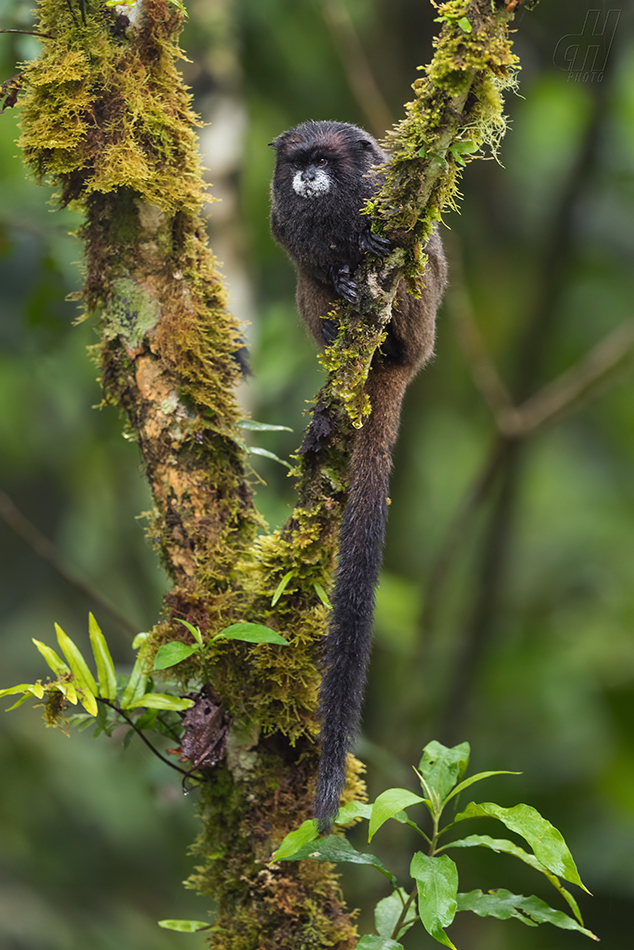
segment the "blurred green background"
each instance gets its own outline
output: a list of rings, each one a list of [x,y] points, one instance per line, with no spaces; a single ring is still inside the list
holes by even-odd
[[[415,787],[410,765],[431,738],[472,743],[472,769],[513,769],[523,775],[492,780],[474,796],[508,805],[528,800],[563,831],[593,898],[579,897],[585,919],[607,950],[624,946],[634,913],[634,380],[631,363],[634,286],[634,34],[630,5],[593,0],[543,1],[534,12],[516,17],[516,50],[521,57],[520,96],[506,96],[511,125],[497,162],[475,162],[465,171],[461,212],[448,214],[443,232],[450,259],[452,290],[440,315],[436,359],[409,389],[395,461],[385,567],[378,596],[376,638],[360,748],[372,797],[391,784]],[[101,395],[86,348],[97,339],[89,322],[73,327],[77,306],[64,298],[81,285],[78,219],[69,212],[51,214],[50,191],[25,180],[16,144],[18,109],[0,116],[0,539],[0,686],[32,681],[44,673],[30,637],[53,643],[53,620],[83,644],[93,608],[123,670],[130,662],[130,632],[33,549],[6,498],[54,544],[57,558],[118,608],[132,629],[145,630],[158,616],[166,579],[144,539],[142,513],[150,507],[135,445],[124,441],[115,411],[94,409]],[[434,9],[423,0],[193,0],[182,43],[192,61],[182,66],[205,121],[200,142],[219,203],[211,206],[210,239],[227,275],[234,312],[247,322],[254,376],[241,388],[245,407],[260,421],[290,425],[295,433],[258,434],[258,444],[284,458],[299,444],[306,405],[321,384],[313,350],[295,315],[293,270],[268,234],[268,187],[274,156],[266,144],[279,132],[309,117],[353,121],[380,135],[388,121],[398,119],[419,65],[431,57]],[[130,950],[204,946],[204,938],[162,932],[154,922],[162,917],[206,917],[207,907],[179,885],[195,864],[186,851],[196,832],[195,797],[182,798],[179,780],[137,744],[44,730],[37,710],[27,706],[0,718],[0,950]],[[492,365],[519,402],[565,373],[564,395],[570,397],[579,361],[609,336],[592,366],[604,365],[587,394],[529,438],[512,444],[496,435],[509,417]],[[461,950],[556,950],[583,945],[585,937],[543,926],[537,929],[462,914],[450,932]],[[461,853],[461,890],[502,886],[557,902],[555,893],[503,855]],[[273,526],[285,520],[294,496],[284,468],[252,455],[259,507]],[[352,869],[343,886],[364,930],[373,927],[368,910],[387,890],[369,871]],[[377,854],[405,879],[411,843],[400,826],[373,841]],[[38,50],[34,37],[1,35],[2,81]],[[29,3],[0,0],[0,25],[6,29],[29,25]],[[494,473],[460,522],[455,521],[488,465]],[[415,929],[404,942],[408,948],[433,945]]]

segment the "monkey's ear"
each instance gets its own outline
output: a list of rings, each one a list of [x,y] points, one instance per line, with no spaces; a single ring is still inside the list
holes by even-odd
[[[283,138],[283,134],[278,136],[269,143],[267,144],[271,147],[278,149],[279,147],[282,143]]]

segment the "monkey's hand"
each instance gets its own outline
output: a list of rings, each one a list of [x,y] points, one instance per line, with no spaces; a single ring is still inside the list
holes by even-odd
[[[350,278],[350,268],[348,264],[334,265],[330,268],[329,276],[332,283],[337,294],[348,302],[354,304],[358,302],[357,284]]]
[[[361,251],[371,253],[379,257],[385,257],[390,251],[392,246],[390,240],[374,233],[369,229],[362,232],[359,239],[359,244]]]
[[[322,341],[325,346],[330,346],[336,338],[338,334],[339,328],[338,324],[335,320],[327,318],[322,320],[322,324],[321,333]]]

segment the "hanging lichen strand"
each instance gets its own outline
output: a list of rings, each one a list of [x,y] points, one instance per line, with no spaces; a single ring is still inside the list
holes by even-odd
[[[21,145],[31,171],[56,183],[61,204],[73,203],[84,215],[86,281],[81,297],[87,315],[98,314],[101,341],[97,348],[106,402],[123,409],[131,436],[138,441],[155,505],[149,532],[175,585],[166,598],[166,619],[153,630],[153,646],[190,635],[172,618],[181,617],[201,628],[205,640],[233,621],[252,620],[270,625],[287,637],[289,647],[218,642],[207,655],[207,673],[233,719],[225,764],[215,768],[201,792],[201,832],[195,851],[201,863],[190,885],[215,900],[218,910],[211,945],[219,950],[300,950],[319,947],[353,948],[356,931],[341,902],[332,872],[318,861],[272,866],[269,856],[287,831],[310,816],[316,766],[317,645],[326,617],[323,589],[328,587],[346,486],[347,445],[366,408],[360,390],[382,327],[363,316],[330,351],[325,362],[330,373],[314,415],[318,426],[326,421],[334,437],[306,441],[298,461],[299,504],[283,530],[253,542],[259,522],[246,476],[233,389],[239,373],[233,355],[240,344],[199,216],[204,199],[194,129],[197,122],[175,66],[182,15],[168,0],[146,0],[122,14],[95,0],[84,0],[85,12],[71,0],[39,0],[42,57],[25,67]],[[402,272],[414,283],[422,276],[421,240],[452,194],[460,157],[503,122],[495,81],[511,66],[504,5],[490,0],[454,1],[438,6],[445,23],[427,77],[415,84],[416,99],[388,142],[396,158],[373,213],[388,229],[401,228],[398,251],[373,272],[377,313],[389,313],[394,286]],[[196,657],[178,665],[184,683],[202,686],[203,672]],[[363,795],[360,763],[351,758],[347,796]]]

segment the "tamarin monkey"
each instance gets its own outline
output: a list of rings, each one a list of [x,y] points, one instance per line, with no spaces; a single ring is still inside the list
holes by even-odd
[[[381,563],[387,513],[391,451],[397,435],[404,390],[433,352],[436,313],[446,283],[446,266],[441,242],[435,230],[424,249],[429,259],[423,277],[425,287],[419,299],[408,293],[404,280],[399,284],[385,342],[375,353],[365,389],[371,401],[371,414],[355,434],[349,467],[349,490],[340,533],[338,560],[329,626],[324,648],[323,675],[319,697],[320,758],[314,808],[320,831],[328,830],[338,810],[341,793],[346,783],[346,761],[359,729],[362,700],[371,645],[375,592]],[[355,270],[368,253],[381,257],[389,253],[390,241],[372,233],[370,216],[361,213],[364,203],[379,190],[383,178],[377,167],[390,159],[370,134],[352,124],[330,121],[308,121],[279,135],[272,143],[278,156],[271,188],[271,224],[273,236],[289,255],[297,271],[297,305],[306,326],[319,345],[330,345],[339,329],[327,315],[339,297],[354,305],[358,300]]]

